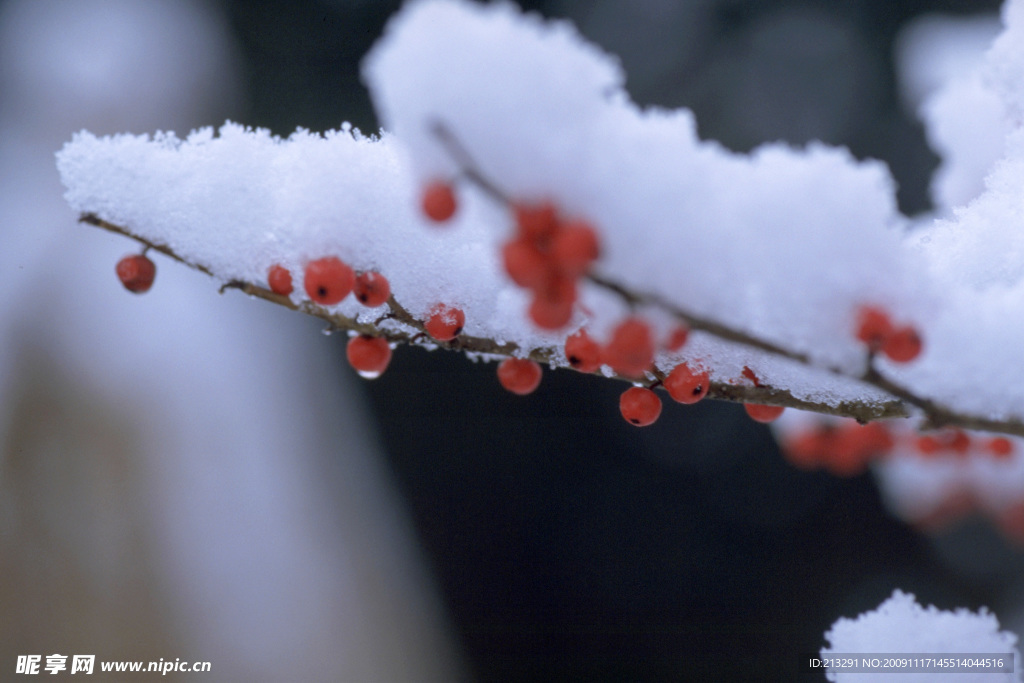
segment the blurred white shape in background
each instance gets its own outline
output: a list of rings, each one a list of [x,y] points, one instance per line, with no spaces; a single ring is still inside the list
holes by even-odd
[[[79,225],[62,200],[53,154],[79,128],[101,133],[189,128],[221,121],[236,97],[234,53],[224,19],[201,2],[109,0],[11,0],[0,4],[0,278],[0,505],[0,672],[20,654],[95,654],[98,660],[210,660],[215,680],[447,680],[459,674],[443,619],[371,437],[363,406],[334,378],[339,344],[316,333],[316,324],[235,294],[217,295],[213,281],[158,256],[155,288],[141,298],[125,292],[114,275],[115,261],[137,247],[127,240]]]
[[[904,106],[923,120],[929,145],[943,159],[931,182],[931,195],[939,215],[945,214],[979,196],[985,188],[984,179],[1004,153],[1006,138],[1011,129],[1004,106],[997,92],[985,83],[985,54],[1002,28],[997,16],[984,14],[966,18],[932,14],[915,20],[902,30],[896,45],[896,61]]]

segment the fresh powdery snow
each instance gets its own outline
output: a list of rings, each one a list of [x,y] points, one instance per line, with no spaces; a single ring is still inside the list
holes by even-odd
[[[1000,630],[997,618],[985,610],[975,614],[962,608],[952,612],[940,610],[933,606],[923,607],[917,603],[914,596],[898,590],[875,610],[853,619],[840,618],[824,636],[831,645],[821,650],[822,662],[839,664],[828,668],[827,679],[837,683],[908,683],[940,680],[944,683],[1007,683],[1020,681],[1017,671],[1020,660],[1016,634]],[[981,672],[976,669],[987,660],[990,668],[996,667],[1000,658],[1012,672]],[[875,665],[875,659],[880,660],[875,670],[864,671],[864,660],[869,660],[868,669]],[[857,672],[842,672],[857,667]],[[916,666],[918,673],[908,672]],[[930,667],[932,672],[920,672]]]
[[[528,296],[509,281],[500,267],[499,248],[512,229],[509,208],[462,174],[457,182],[459,211],[450,226],[432,226],[418,211],[419,191],[427,181],[473,170],[514,201],[553,200],[565,215],[586,218],[598,228],[603,246],[596,272],[634,291],[655,293],[683,309],[810,357],[816,366],[856,375],[863,370],[865,353],[853,334],[855,311],[864,304],[882,305],[900,323],[912,324],[924,337],[924,354],[904,368],[879,359],[880,369],[918,393],[958,410],[992,418],[1024,417],[1024,324],[1024,151],[1019,131],[1011,134],[984,194],[941,223],[917,228],[896,209],[894,183],[883,163],[855,160],[848,151],[814,143],[800,149],[771,143],[742,156],[698,137],[691,112],[639,108],[630,101],[619,61],[584,40],[568,22],[542,20],[505,3],[482,5],[456,0],[412,1],[396,16],[364,62],[364,76],[386,132],[370,137],[348,127],[322,135],[300,130],[285,140],[231,123],[178,137],[171,133],[99,138],[82,131],[59,152],[58,163],[72,208],[98,215],[211,270],[218,279],[264,283],[269,266],[279,262],[299,275],[308,260],[336,254],[357,269],[377,269],[390,278],[395,298],[420,319],[438,301],[464,308],[467,334],[514,342],[524,349],[551,347],[584,323],[600,337],[628,312],[623,302],[587,283],[573,323],[559,334],[534,329],[525,314]],[[747,364],[762,381],[816,402],[877,401],[884,395],[851,380],[696,333],[683,350],[657,358],[663,370],[684,359],[699,361],[721,382],[738,379]],[[1017,93],[1024,92],[1024,54],[1017,24],[1023,2],[1015,0],[1006,13],[1011,25],[989,57],[987,88],[1007,103],[1006,129],[1016,129]],[[373,319],[349,297],[334,309],[343,314]],[[672,322],[664,315],[647,311],[662,334]],[[300,285],[292,300],[306,298]]]

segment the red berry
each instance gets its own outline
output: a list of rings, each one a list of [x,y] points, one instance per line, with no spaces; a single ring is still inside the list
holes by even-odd
[[[769,423],[777,419],[784,412],[784,407],[744,403],[745,410],[751,418],[758,422],[765,423]]]
[[[590,337],[585,330],[580,330],[566,339],[564,351],[570,366],[579,371],[587,373],[593,372],[601,366],[601,349],[597,342]]]
[[[875,458],[887,455],[895,445],[895,440],[889,429],[884,424],[873,422],[865,425],[853,424],[849,429],[858,436],[861,446]]]
[[[572,277],[578,277],[586,272],[594,261],[599,257],[599,242],[596,231],[588,223],[581,221],[574,221],[566,224],[557,231],[552,242],[551,255],[557,266],[564,273]]]
[[[532,321],[540,328],[550,330],[558,330],[568,324],[572,317],[577,294],[574,280],[556,274],[546,280],[542,286],[533,289],[533,297],[529,309],[529,315]]]
[[[932,456],[936,454],[942,449],[942,445],[936,437],[929,435],[922,435],[917,438],[915,442],[915,447],[920,454],[927,456]]]
[[[895,362],[903,363],[912,361],[919,355],[922,349],[922,340],[914,328],[906,326],[894,330],[884,342],[881,349],[883,353]]]
[[[550,275],[552,270],[550,261],[532,242],[520,238],[507,242],[502,249],[502,255],[505,271],[514,282],[521,287],[532,288],[541,286]]]
[[[674,368],[664,380],[664,385],[669,394],[675,401],[686,404],[692,404],[698,402],[706,396],[710,387],[710,376],[708,372],[691,370],[686,363],[681,363]]]
[[[293,292],[293,283],[290,271],[281,265],[275,264],[270,269],[268,275],[268,283],[271,291],[278,295],[287,296]]]
[[[528,311],[528,315],[537,327],[548,330],[559,330],[566,326],[572,318],[574,304],[570,301],[557,299],[547,299],[542,296],[535,296],[531,301]]]
[[[1024,502],[1018,502],[1009,505],[997,514],[996,521],[1000,530],[1008,539],[1019,545],[1024,545]]]
[[[866,344],[871,351],[880,351],[893,331],[893,325],[888,315],[883,309],[872,306],[863,306],[858,310],[856,336],[862,342]]]
[[[545,244],[552,235],[558,226],[558,216],[554,205],[549,202],[543,202],[538,204],[516,204],[513,208],[518,236],[539,245]]]
[[[612,336],[604,351],[604,361],[620,374],[629,377],[640,377],[650,368],[654,355],[654,344],[649,326],[646,322],[638,318],[633,317],[625,320],[613,331]]]
[[[453,188],[449,183],[442,181],[433,181],[425,185],[422,196],[422,208],[425,215],[431,220],[439,223],[448,221],[455,213],[457,206]]]
[[[978,508],[978,504],[971,492],[965,488],[954,488],[939,502],[938,506],[913,521],[914,525],[922,530],[934,532],[972,514]],[[997,520],[1002,531],[1006,532],[1001,520]]]
[[[387,302],[391,293],[389,280],[383,275],[374,271],[368,271],[358,275],[355,279],[353,292],[356,298],[364,305],[371,308],[380,306]]]
[[[147,256],[140,254],[134,254],[123,258],[116,264],[116,273],[121,282],[126,289],[134,293],[144,293],[150,289],[155,279],[155,265]]]
[[[954,430],[949,439],[949,448],[956,454],[962,456],[966,455],[970,449],[971,445],[971,440],[967,433],[961,430]]]
[[[840,428],[832,432],[825,462],[826,469],[835,476],[844,477],[852,477],[861,474],[865,471],[869,453],[862,448],[853,434],[846,429]]]
[[[542,370],[540,365],[532,360],[519,358],[509,358],[502,361],[497,368],[497,375],[500,383],[507,390],[518,395],[526,395],[533,392],[539,385],[542,375]]]
[[[813,429],[806,432],[802,432],[788,439],[785,443],[783,450],[784,457],[792,464],[802,469],[813,469],[821,465],[826,460],[830,442],[830,430]]]
[[[351,338],[347,344],[346,353],[347,358],[352,367],[365,377],[372,378],[379,376],[387,367],[393,353],[387,340],[381,337],[374,337],[366,335],[360,335]]]
[[[884,425],[877,423],[862,425],[853,422],[849,422],[832,430],[832,441],[829,448],[830,456],[827,466],[832,473],[838,476],[854,476],[863,473],[868,463],[888,453],[894,444],[891,434]]]
[[[634,386],[626,390],[620,397],[620,412],[627,421],[636,426],[647,426],[655,422],[660,415],[662,408],[662,403],[659,397],[651,390],[647,388]]]
[[[353,269],[336,257],[326,257],[311,262],[306,265],[304,277],[304,289],[313,301],[322,305],[331,305],[339,303],[350,293],[353,287],[355,278]]]
[[[1014,443],[1005,437],[995,437],[987,442],[986,447],[993,456],[1000,458],[1004,458],[1010,456],[1014,450]]]
[[[685,345],[688,339],[689,333],[689,328],[684,325],[677,325],[671,332],[665,344],[665,349],[669,351],[677,351]]]
[[[455,338],[461,333],[465,323],[465,314],[461,309],[443,304],[436,304],[430,311],[425,326],[427,333],[437,341],[449,341]]]

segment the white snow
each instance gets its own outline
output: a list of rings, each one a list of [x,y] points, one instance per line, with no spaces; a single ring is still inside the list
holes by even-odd
[[[1020,659],[1016,635],[1000,630],[997,618],[983,609],[977,614],[961,608],[953,612],[940,610],[933,606],[921,607],[913,595],[898,590],[875,610],[861,615],[854,619],[840,618],[824,636],[830,645],[820,651],[824,658],[847,654],[869,655],[874,654],[979,654],[1003,655],[1013,653],[1015,672]],[[831,668],[825,677],[836,683],[851,683],[866,682],[885,683],[941,680],[950,683],[1007,683],[1021,680],[1017,673],[991,673],[961,671],[946,673],[843,673]]]

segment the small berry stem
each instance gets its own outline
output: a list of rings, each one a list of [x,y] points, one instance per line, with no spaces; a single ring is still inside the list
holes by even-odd
[[[430,129],[455,162],[460,170],[462,176],[469,180],[500,204],[511,205],[511,199],[494,183],[478,170],[477,166],[468,152],[451,131],[439,120],[433,120],[430,124]]]

